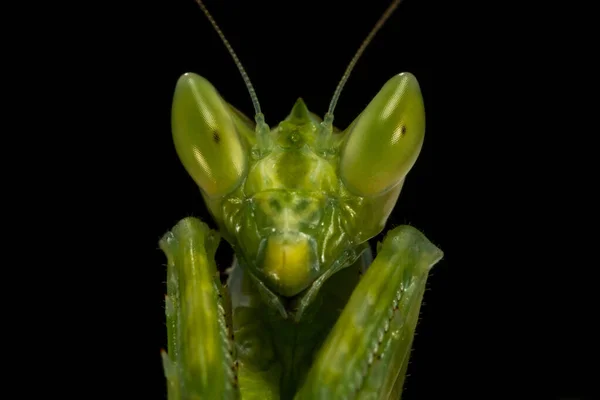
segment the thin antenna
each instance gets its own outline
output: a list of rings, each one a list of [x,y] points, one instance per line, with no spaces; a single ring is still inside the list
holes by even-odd
[[[377,32],[383,25],[400,3],[403,0],[394,0],[379,19],[359,48],[350,62],[337,87],[329,106],[328,112],[326,113],[333,117],[333,113],[342,90],[352,71],[356,63]]]
[[[261,108],[254,89],[248,76],[232,47],[227,40],[218,25],[201,0],[196,0],[196,2],[200,7],[218,34],[234,61],[241,74],[244,81],[250,94],[255,111],[256,115],[261,113]]]
[[[316,147],[324,155],[331,152],[332,127],[334,118],[333,113],[342,90],[352,71],[355,65],[362,54],[377,32],[383,25],[400,3],[403,0],[393,0],[386,10],[379,19],[359,48],[350,62],[335,91],[328,110],[323,119],[317,139]]]
[[[255,112],[256,129],[259,154],[263,154],[269,151],[272,143],[270,135],[270,130],[264,119],[256,93],[252,84],[246,72],[233,49],[210,13],[201,0],[195,0],[206,16],[223,42],[228,51],[232,57],[245,83],[251,97]]]

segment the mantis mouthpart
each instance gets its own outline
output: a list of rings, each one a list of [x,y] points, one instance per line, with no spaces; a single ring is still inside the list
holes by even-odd
[[[185,73],[176,84],[172,109],[172,131],[176,153],[198,188],[218,228],[217,232],[195,217],[184,218],[160,239],[160,247],[167,256],[167,285],[166,308],[168,347],[162,354],[169,400],[198,399],[397,399],[401,396],[411,348],[429,271],[443,256],[443,252],[415,228],[404,224],[387,232],[374,256],[367,241],[382,232],[399,196],[405,180],[423,146],[425,130],[425,110],[417,77],[407,72],[391,77],[358,117],[344,131],[334,127],[334,109],[342,89],[362,51],[401,1],[393,1],[356,53],[344,75],[323,118],[311,112],[301,98],[297,100],[287,118],[272,128],[267,125],[255,92],[239,60],[203,3],[196,0],[219,34],[243,76],[255,108],[254,122],[224,100],[208,80],[194,73]],[[213,257],[221,239],[228,241],[236,255],[224,285]]]

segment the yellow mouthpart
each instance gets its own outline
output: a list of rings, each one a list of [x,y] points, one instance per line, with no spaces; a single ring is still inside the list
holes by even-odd
[[[290,297],[295,295],[304,289],[310,284],[311,278],[310,268],[311,264],[310,256],[311,250],[308,240],[301,236],[296,237],[280,236],[272,236],[268,240],[263,263],[263,271],[274,286],[281,295]]]

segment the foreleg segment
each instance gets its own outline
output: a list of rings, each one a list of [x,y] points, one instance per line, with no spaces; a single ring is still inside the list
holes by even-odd
[[[397,227],[386,236],[375,259],[355,289],[341,315],[318,353],[314,363],[301,389],[294,399],[388,399],[393,392],[397,396],[401,390],[429,269],[442,258],[443,253],[416,229],[406,225]]]
[[[181,221],[159,241],[160,247],[167,256],[167,291],[166,304],[168,343],[168,353],[163,352],[163,364],[168,384],[168,400],[223,399],[239,399],[236,367],[230,327],[223,299],[226,294],[221,284],[214,257],[220,239],[218,234],[196,218],[186,218]]]

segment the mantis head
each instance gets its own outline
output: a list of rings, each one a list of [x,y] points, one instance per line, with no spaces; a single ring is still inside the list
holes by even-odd
[[[300,314],[326,280],[336,272],[354,262],[366,247],[366,241],[381,232],[398,198],[405,178],[417,159],[424,139],[425,125],[424,107],[419,84],[411,73],[402,73],[391,78],[349,127],[341,131],[333,126],[333,109],[343,85],[339,85],[329,110],[322,119],[309,111],[301,98],[296,102],[287,118],[271,130],[265,122],[250,82],[243,73],[255,106],[255,124],[225,101],[207,79],[189,72],[180,78],[175,89],[172,112],[172,130],[176,150],[183,165],[200,188],[207,205],[226,240],[232,245],[240,262],[270,300],[269,304],[277,304],[283,314],[294,309]],[[348,78],[348,70],[342,81]]]
[[[322,277],[327,277],[355,260],[363,243],[380,232],[395,204],[406,176],[418,157],[424,139],[425,123],[424,107],[418,83],[413,75],[405,73],[392,77],[364,110],[347,129],[340,131],[334,128],[328,133],[327,122],[309,112],[302,100],[298,100],[287,118],[272,130],[260,131],[260,122],[254,126],[223,99],[207,80],[195,74],[184,74],[177,84],[173,103],[172,124],[175,147],[184,166],[200,188],[208,206],[222,231],[252,275],[274,294],[288,298],[301,294]],[[258,135],[267,133],[262,149]]]

